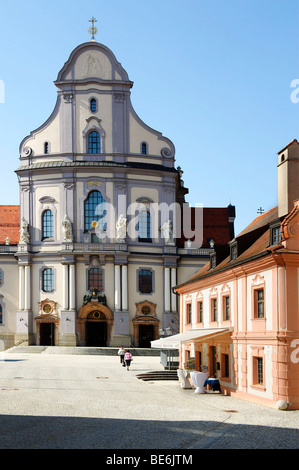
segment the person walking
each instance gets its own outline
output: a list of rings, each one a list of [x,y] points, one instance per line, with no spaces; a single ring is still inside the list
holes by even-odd
[[[132,354],[131,355],[130,350],[126,350],[125,352],[124,359],[127,369],[128,370],[129,370],[132,359],[133,361]]]
[[[124,361],[124,356],[125,352],[122,345],[121,347],[120,345],[120,349],[118,350],[118,354],[120,357],[120,364],[122,365]]]

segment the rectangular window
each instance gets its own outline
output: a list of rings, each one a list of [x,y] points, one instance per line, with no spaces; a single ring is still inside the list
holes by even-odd
[[[53,292],[54,290],[54,270],[50,268],[47,268],[43,270],[42,277],[42,288],[44,292]]]
[[[257,377],[258,383],[259,385],[263,385],[263,358],[257,358]]]
[[[88,272],[88,288],[89,290],[96,289],[99,291],[103,291],[103,273],[102,269],[98,268],[90,268]]]
[[[186,314],[186,319],[187,323],[191,323],[192,321],[192,307],[191,303],[188,303],[186,309],[187,309]]]
[[[229,354],[222,354],[221,357],[221,373],[222,377],[224,377],[229,378],[230,374],[229,367]]]
[[[271,229],[271,244],[274,245],[278,244],[281,240],[281,233],[280,226],[276,226]]]
[[[258,318],[264,318],[264,289],[259,289],[255,291],[255,317]]]
[[[151,237],[151,216],[149,211],[145,210],[141,210],[138,216],[138,240],[141,242],[147,242],[151,243],[152,242]]]
[[[0,305],[0,324],[3,324],[3,312],[2,305]]]
[[[253,385],[258,385],[260,386],[264,385],[264,362],[262,357],[253,357]]]
[[[201,301],[197,302],[197,321],[198,323],[202,323],[203,321],[203,303],[204,302]]]
[[[153,289],[152,275],[152,271],[144,269],[140,269],[139,272],[139,292],[144,294],[148,294],[152,293]]]
[[[217,322],[218,317],[217,308],[217,299],[215,298],[213,299],[212,300],[212,321]]]
[[[223,304],[224,314],[223,318],[225,321],[229,321],[230,319],[230,298],[229,296],[225,296],[223,299]]]

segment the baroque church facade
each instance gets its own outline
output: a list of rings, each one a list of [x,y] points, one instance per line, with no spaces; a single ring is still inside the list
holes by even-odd
[[[17,170],[20,192],[20,206],[0,206],[0,337],[6,348],[24,342],[34,345],[92,346],[120,346],[150,347],[150,341],[157,339],[166,332],[173,333],[178,331],[178,302],[173,287],[188,279],[209,260],[214,244],[225,245],[233,236],[234,207],[191,209],[184,199],[189,190],[184,187],[181,168],[175,168],[175,148],[173,143],[159,132],[146,125],[134,111],[131,101],[131,89],[133,84],[123,68],[109,48],[93,40],[80,45],[73,51],[54,82],[57,88],[57,101],[53,112],[46,122],[24,139],[20,145],[20,164]],[[187,214],[189,231],[183,230]],[[200,237],[193,236],[198,225]]]

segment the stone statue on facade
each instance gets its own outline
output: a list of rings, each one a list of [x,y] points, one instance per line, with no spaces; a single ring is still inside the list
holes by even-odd
[[[66,214],[62,223],[63,231],[63,241],[66,242],[72,242],[73,240],[72,228],[72,224],[68,216]]]
[[[161,232],[162,238],[164,238],[166,246],[167,245],[174,245],[173,232],[173,225],[171,220],[169,219],[168,221],[164,222],[164,223],[161,228]]]
[[[117,242],[124,243],[126,238],[127,230],[127,220],[124,215],[125,214],[121,214],[118,219],[116,225],[116,238]]]
[[[20,238],[19,244],[29,244],[30,240],[30,236],[28,228],[29,226],[25,218],[23,217],[21,221]]]

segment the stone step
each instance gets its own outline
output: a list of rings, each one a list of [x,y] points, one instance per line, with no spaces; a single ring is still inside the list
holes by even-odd
[[[175,370],[171,371],[166,370],[162,371],[153,371],[136,375],[137,378],[143,381],[167,380],[178,380],[177,371]]]
[[[117,356],[119,348],[101,347],[78,347],[48,346],[26,346],[18,345],[20,346],[15,346],[5,351],[6,353],[17,354],[58,354],[81,355],[96,355]],[[130,352],[131,352],[133,356],[160,356],[160,350],[156,349],[146,348],[130,348]]]

